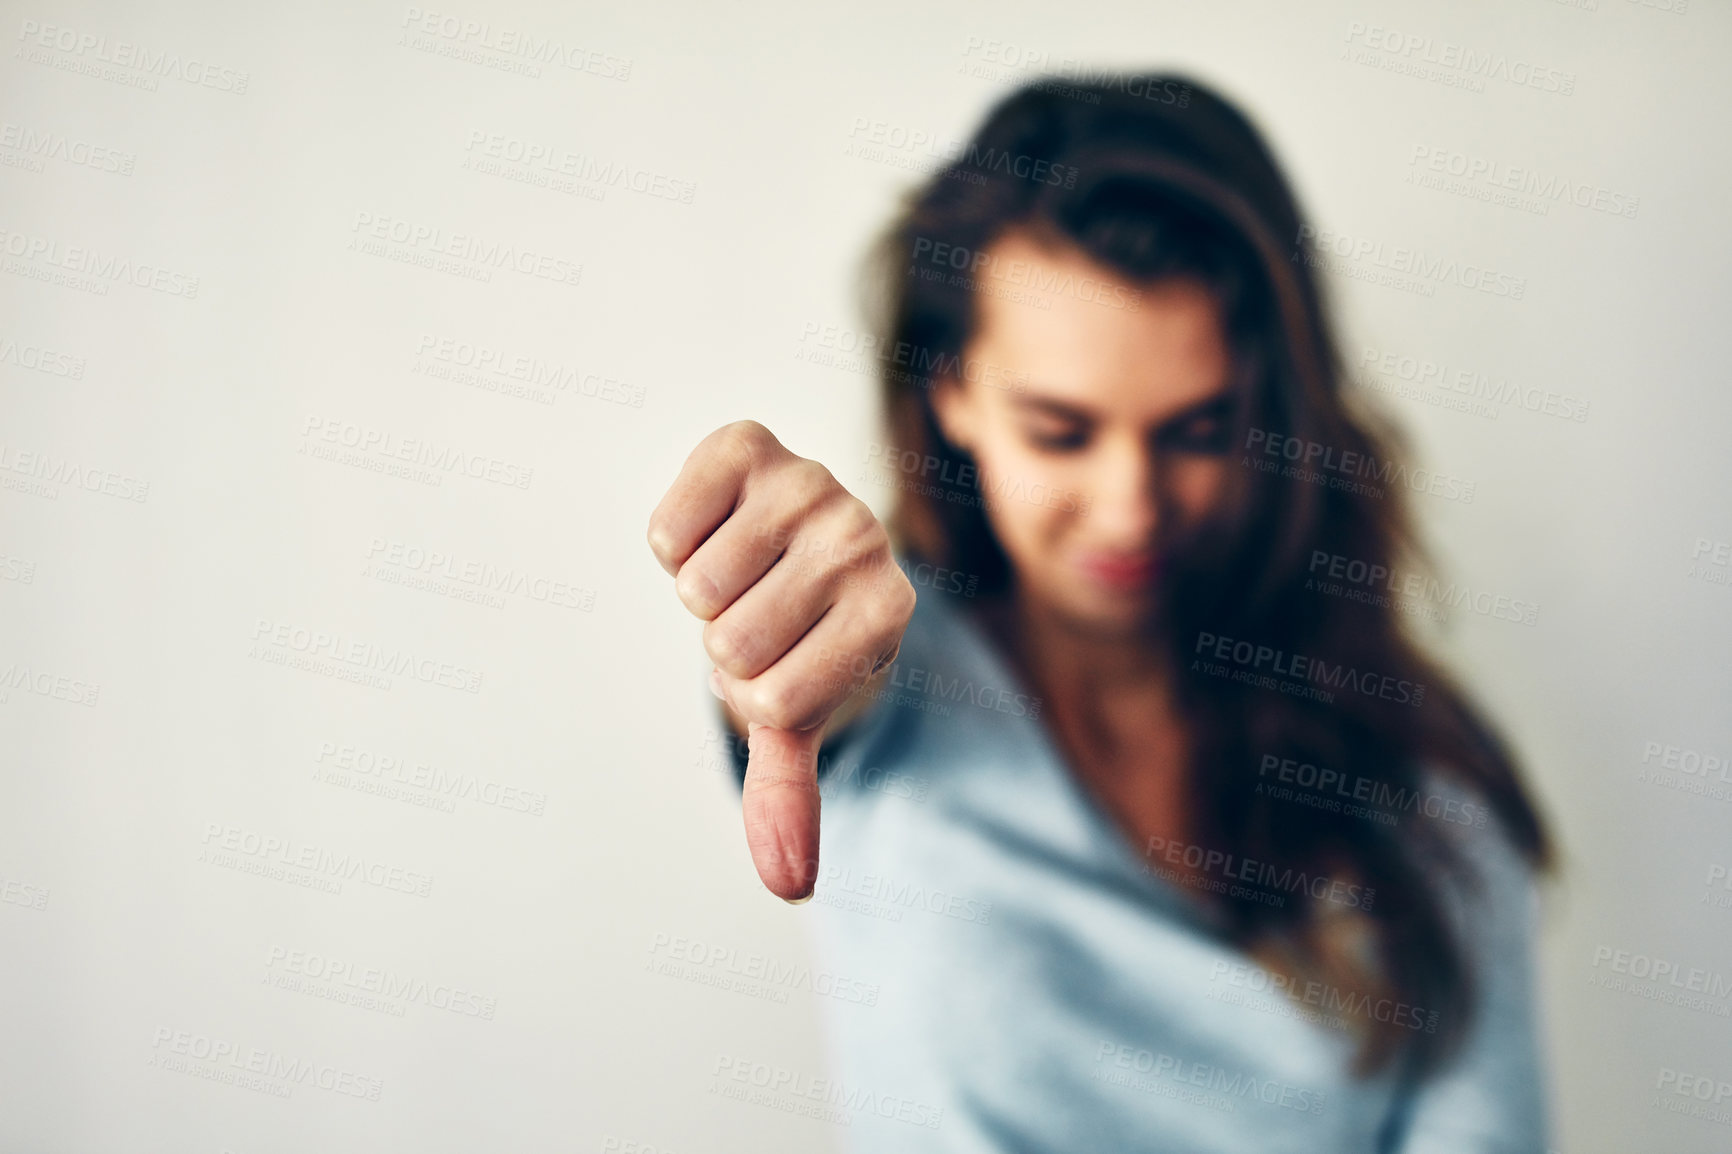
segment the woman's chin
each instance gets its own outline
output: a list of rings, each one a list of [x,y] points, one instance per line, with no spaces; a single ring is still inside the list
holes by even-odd
[[[1126,589],[1077,588],[1072,590],[1059,607],[1065,620],[1077,629],[1099,636],[1141,636],[1146,634],[1159,618],[1161,605],[1158,589],[1152,585]]]

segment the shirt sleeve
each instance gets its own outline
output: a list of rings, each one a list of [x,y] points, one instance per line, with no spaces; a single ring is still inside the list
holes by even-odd
[[[1446,887],[1446,902],[1462,940],[1479,992],[1469,1030],[1451,1061],[1409,1095],[1405,1125],[1390,1150],[1395,1154],[1545,1154],[1549,1136],[1548,1088],[1540,1050],[1533,953],[1540,909],[1532,871],[1491,814],[1472,796],[1444,785],[1437,792],[1463,800],[1483,815],[1484,826],[1461,826],[1463,855],[1482,883],[1478,888]]]

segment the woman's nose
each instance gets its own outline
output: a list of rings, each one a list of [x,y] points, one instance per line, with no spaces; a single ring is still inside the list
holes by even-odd
[[[1139,444],[1115,446],[1104,453],[1094,477],[1088,516],[1100,532],[1098,537],[1126,550],[1146,548],[1154,543],[1160,519],[1159,470],[1151,447]]]

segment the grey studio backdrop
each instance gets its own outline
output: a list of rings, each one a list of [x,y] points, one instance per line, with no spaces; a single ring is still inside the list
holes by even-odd
[[[866,466],[880,433],[852,287],[860,253],[906,189],[1016,81],[1081,65],[1180,68],[1243,101],[1272,138],[1319,229],[1294,254],[1322,262],[1355,381],[1411,434],[1417,461],[1454,483],[1414,497],[1427,537],[1474,600],[1449,609],[1439,644],[1512,737],[1563,840],[1567,876],[1550,894],[1540,962],[1560,1151],[1725,1150],[1732,1130],[1682,1109],[1732,1077],[1729,662],[1732,640],[1727,188],[1732,14],[1703,0],[1180,4],[662,5],[6,5],[0,88],[0,1037],[0,1148],[7,1151],[604,1150],[839,1150],[848,1127],[727,1096],[729,1061],[825,1074],[821,1011],[873,1013],[851,975],[810,972],[801,919],[757,884],[711,727],[698,632],[643,543],[647,515],[698,438],[725,421],[752,416],[882,510],[891,491]]]

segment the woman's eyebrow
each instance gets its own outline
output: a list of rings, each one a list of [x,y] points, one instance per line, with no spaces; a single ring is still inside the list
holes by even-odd
[[[1050,397],[1026,392],[1012,396],[1012,403],[1019,408],[1033,410],[1048,415],[1081,423],[1093,422],[1096,418],[1095,414],[1088,409]]]
[[[1094,423],[1099,417],[1088,408],[1047,396],[1028,392],[1011,397],[1012,403],[1019,408],[1079,423]],[[1201,417],[1221,415],[1230,409],[1235,400],[1235,395],[1228,390],[1204,398],[1160,419],[1157,427],[1165,427]]]
[[[1153,436],[1164,436],[1196,420],[1219,419],[1228,415],[1235,401],[1233,394],[1224,392],[1216,394],[1184,407],[1162,418],[1150,428]]]
[[[1173,414],[1161,423],[1168,424],[1181,422],[1199,417],[1220,415],[1231,409],[1236,397],[1229,392],[1222,392],[1206,398]]]

